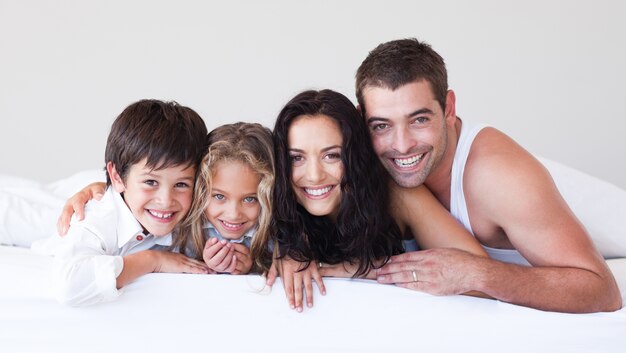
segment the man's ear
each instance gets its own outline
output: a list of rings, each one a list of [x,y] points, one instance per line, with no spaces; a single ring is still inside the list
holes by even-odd
[[[123,180],[117,171],[115,165],[111,162],[107,162],[106,168],[108,174],[111,181],[112,186],[116,192],[121,193],[125,191],[125,186]]]
[[[445,118],[446,119],[448,124],[452,124],[453,125],[456,121],[456,110],[455,106],[456,100],[455,94],[453,90],[448,90],[447,94],[446,95]]]

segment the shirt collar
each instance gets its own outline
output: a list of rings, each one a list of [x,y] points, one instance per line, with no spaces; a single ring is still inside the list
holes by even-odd
[[[237,239],[227,239],[222,236],[215,227],[214,225],[209,222],[206,222],[203,228],[206,229],[212,230],[211,234],[217,235],[218,239],[222,240],[223,239],[228,241],[232,243],[242,243],[244,242],[246,238],[252,238],[254,235],[256,231],[256,227],[251,228],[239,238]]]
[[[118,215],[117,220],[117,237],[118,247],[121,248],[139,234],[143,234],[143,228],[134,216],[124,201],[120,193],[116,192],[112,187],[109,187],[106,193],[110,193],[113,200],[113,203]],[[145,235],[147,237],[154,237],[156,245],[168,246],[172,244],[172,238],[171,233],[169,235],[157,237],[151,234]]]

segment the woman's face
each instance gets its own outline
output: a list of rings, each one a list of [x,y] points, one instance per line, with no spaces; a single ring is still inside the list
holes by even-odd
[[[317,216],[329,216],[336,219],[341,199],[341,192],[340,183],[344,173],[344,167],[341,159],[343,139],[339,126],[336,121],[324,115],[317,115],[313,116],[299,116],[292,122],[288,132],[288,146],[292,168],[292,187],[299,203],[310,213]]]

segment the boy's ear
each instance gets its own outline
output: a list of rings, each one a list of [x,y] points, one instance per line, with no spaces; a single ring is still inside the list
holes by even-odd
[[[117,171],[114,164],[111,162],[107,162],[106,168],[110,178],[112,186],[116,192],[121,193],[125,191],[125,186],[123,181],[121,177]]]

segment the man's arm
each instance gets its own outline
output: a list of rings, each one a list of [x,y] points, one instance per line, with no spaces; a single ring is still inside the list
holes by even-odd
[[[481,292],[500,300],[543,310],[570,312],[616,311],[622,306],[619,290],[611,272],[593,244],[587,233],[560,195],[549,174],[538,161],[504,134],[494,129],[484,129],[475,140],[465,171],[464,188],[472,229],[475,235],[484,245],[497,248],[515,248],[531,263],[532,267],[509,264],[452,249],[435,249],[398,255],[378,272],[378,281],[384,283],[396,283],[402,286],[435,294],[458,294],[473,290]],[[411,279],[414,270],[418,281]]]
[[[544,310],[571,312],[613,311],[621,308],[621,297],[616,283],[608,267],[594,246],[587,232],[566,204],[546,169],[532,156],[507,136],[494,129],[487,129],[480,133],[473,147],[466,167],[464,180],[465,194],[473,230],[478,239],[485,245],[497,247],[501,245],[501,239],[507,239],[534,267],[517,266],[487,259],[476,259],[475,268],[481,275],[476,277],[473,288],[501,300]]]

